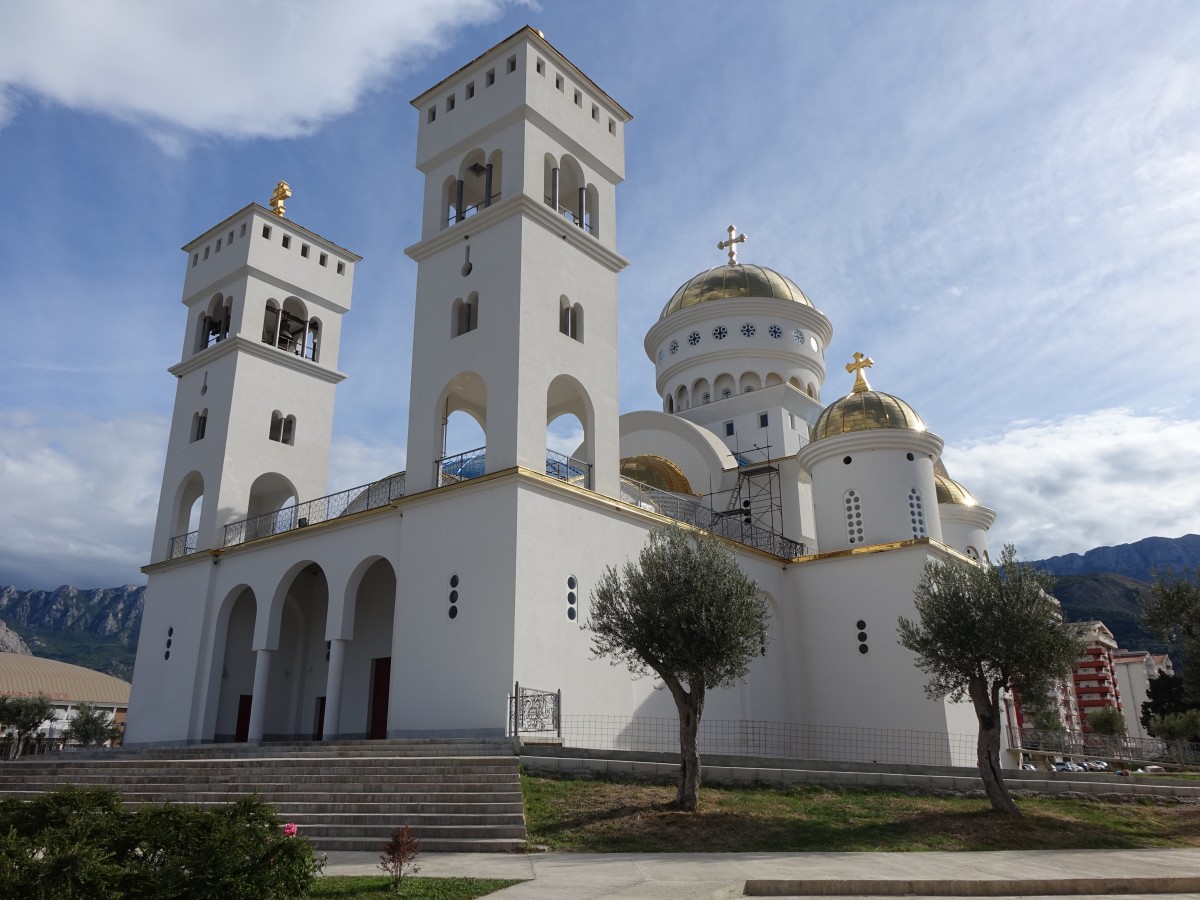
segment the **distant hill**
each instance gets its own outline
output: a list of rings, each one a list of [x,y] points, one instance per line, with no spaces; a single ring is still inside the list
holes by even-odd
[[[19,635],[11,629],[2,621],[0,621],[0,652],[6,652],[24,655],[31,655],[32,652]]]
[[[1068,621],[1083,621],[1100,620],[1110,629],[1121,648],[1161,653],[1166,649],[1161,640],[1143,628],[1140,622],[1140,596],[1150,590],[1149,583],[1111,573],[1091,573],[1083,575],[1057,577],[1054,594],[1062,605],[1064,616]]]
[[[1194,570],[1200,566],[1200,535],[1191,534],[1178,538],[1150,537],[1131,544],[1095,548],[1082,554],[1073,553],[1034,562],[1035,567],[1043,568],[1057,576],[1073,576],[1104,572],[1121,575],[1147,583],[1151,581],[1154,571],[1170,567],[1177,571],[1185,569]]]
[[[110,674],[125,680],[131,679],[146,587],[131,585],[105,589],[83,590],[64,585],[53,591],[23,590],[8,586],[0,586],[0,619],[20,637],[37,656],[64,661]]]

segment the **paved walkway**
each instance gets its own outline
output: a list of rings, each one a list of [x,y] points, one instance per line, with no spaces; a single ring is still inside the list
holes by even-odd
[[[682,900],[755,896],[973,896],[1008,897],[1038,895],[1102,896],[1119,893],[1128,898],[1200,897],[1200,850],[1073,850],[1067,851],[927,852],[897,853],[756,853],[604,854],[548,853],[523,855],[423,853],[418,860],[422,876],[459,876],[525,879],[524,883],[491,895],[499,900],[623,898],[653,900]],[[376,853],[330,852],[325,872],[340,875],[381,874]]]

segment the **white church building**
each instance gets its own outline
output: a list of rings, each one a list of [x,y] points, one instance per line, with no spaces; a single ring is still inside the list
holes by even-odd
[[[418,264],[405,472],[325,497],[335,390],[354,362],[338,358],[341,317],[349,312],[357,255],[287,218],[283,182],[268,208],[251,203],[187,244],[183,295],[186,317],[174,407],[127,724],[127,745],[299,739],[502,736],[510,729],[508,696],[517,682],[562,694],[565,742],[573,742],[571,721],[624,722],[675,715],[669,694],[590,654],[588,596],[606,567],[636,557],[651,528],[674,522],[720,534],[770,603],[770,641],[742,687],[709,693],[705,720],[892,735],[923,734],[920,762],[971,764],[976,723],[969,705],[927,699],[913,655],[896,643],[897,617],[914,615],[912,594],[927,560],[987,560],[987,534],[995,516],[948,476],[940,461],[942,441],[906,402],[867,385],[867,358],[825,360],[833,326],[790,278],[736,258],[740,236],[731,228],[721,265],[684,280],[644,339],[663,408],[618,414],[617,284],[626,261],[617,250],[616,189],[624,173],[624,130],[631,116],[533,29],[523,28],[416,98],[418,169],[426,176],[419,240],[404,251]],[[457,412],[473,418],[486,437],[479,451],[447,454],[446,423]],[[548,450],[547,425],[565,414],[577,418],[584,438],[570,457]],[[875,753],[846,744],[845,757]]]

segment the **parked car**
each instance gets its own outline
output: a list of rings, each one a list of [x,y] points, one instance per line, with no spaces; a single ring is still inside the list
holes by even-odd
[[[1087,769],[1093,771],[1109,771],[1110,767],[1106,761],[1100,760],[1090,760],[1085,762]]]
[[[1027,771],[1036,771],[1037,767],[1031,762],[1027,762],[1022,764],[1021,769]]]

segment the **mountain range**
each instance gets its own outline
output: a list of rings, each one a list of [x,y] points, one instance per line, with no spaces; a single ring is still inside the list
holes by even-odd
[[[68,585],[49,591],[0,586],[0,652],[24,652],[85,666],[127,680],[131,679],[146,588],[130,584],[114,588],[81,590]],[[1200,567],[1200,535],[1191,534],[1175,539],[1152,537],[1130,544],[1092,549],[1081,555],[1074,553],[1033,562],[1057,577],[1055,592],[1069,621],[1103,620],[1123,648],[1163,652],[1162,642],[1141,627],[1139,599],[1149,590],[1154,573],[1167,569],[1194,571]]]

